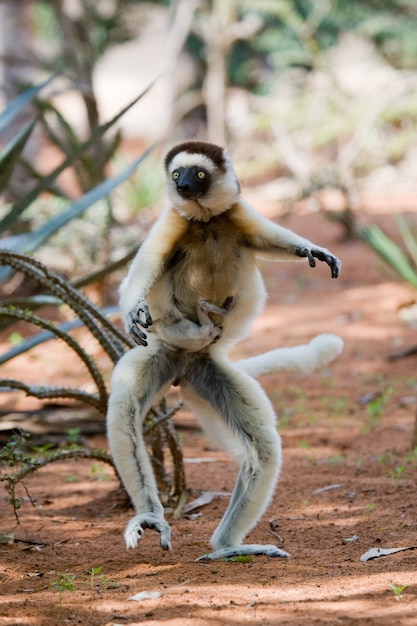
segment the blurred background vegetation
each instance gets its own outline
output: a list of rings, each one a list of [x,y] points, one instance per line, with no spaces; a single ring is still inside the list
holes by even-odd
[[[4,108],[29,87],[54,77],[0,130],[3,149],[25,129],[29,134],[14,153],[13,174],[1,179],[0,230],[5,246],[20,250],[38,249],[38,257],[68,277],[79,276],[128,254],[140,238],[147,217],[138,218],[137,211],[159,205],[163,191],[160,155],[173,141],[195,137],[227,145],[247,185],[262,185],[263,196],[291,207],[296,200],[307,198],[312,208],[324,208],[343,223],[349,236],[356,233],[361,206],[369,197],[410,196],[415,190],[417,176],[416,139],[417,107],[417,8],[413,0],[356,0],[353,4],[335,0],[179,0],[175,2],[130,0],[3,0],[0,4],[2,92]],[[48,228],[46,235],[29,246],[27,233],[37,231],[65,212],[72,203],[124,168],[155,142],[159,147],[115,189]],[[149,91],[125,113],[120,113],[149,87]],[[103,280],[101,298],[112,301]],[[9,296],[16,288],[16,282],[5,286]]]

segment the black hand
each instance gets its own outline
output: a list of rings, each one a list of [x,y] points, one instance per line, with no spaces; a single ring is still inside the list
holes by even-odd
[[[327,263],[331,270],[331,274],[332,278],[336,278],[339,276],[341,264],[339,259],[330,253],[326,251],[319,249],[311,249],[306,247],[304,248],[300,248],[296,250],[296,254],[301,257],[307,257],[310,267],[316,267],[315,257],[319,260]]]
[[[146,335],[139,326],[146,329],[153,323],[152,317],[151,317],[148,305],[144,301],[135,307],[127,316],[127,323],[129,331],[136,343],[143,346],[147,346]],[[142,313],[145,319],[141,319]]]
[[[329,266],[331,270],[331,274],[332,278],[337,278],[340,273],[341,263],[339,259],[330,253],[326,251],[326,252],[316,249],[311,250],[311,254],[319,260],[325,262]]]

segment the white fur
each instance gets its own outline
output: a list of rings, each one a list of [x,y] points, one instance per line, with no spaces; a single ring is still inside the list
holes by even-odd
[[[338,336],[331,334],[321,334],[312,339],[309,344],[296,346],[291,348],[283,348],[270,351],[261,355],[242,360],[235,363],[236,367],[256,378],[262,375],[281,371],[306,374],[322,366],[326,365],[336,358],[343,350],[343,340]]]
[[[200,154],[190,153],[184,152],[180,152],[173,158],[169,165],[168,170],[168,174],[172,177],[172,172],[180,167],[189,167],[198,166],[202,167],[212,174],[215,171],[216,167],[212,160],[208,156]]]

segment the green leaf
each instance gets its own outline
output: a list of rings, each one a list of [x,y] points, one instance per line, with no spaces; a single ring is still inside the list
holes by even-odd
[[[11,249],[18,251],[32,252],[47,240],[61,228],[73,219],[78,217],[94,204],[104,198],[120,184],[130,177],[143,160],[146,158],[153,148],[153,146],[146,151],[119,174],[111,178],[106,180],[98,185],[72,204],[69,208],[53,218],[36,231],[29,233],[25,233],[15,237]],[[2,276],[0,271],[0,280],[2,280]]]
[[[0,116],[0,133],[6,129],[20,112],[32,99],[39,92],[57,76],[55,74],[43,82],[28,89],[18,96],[13,101]]]
[[[397,245],[376,225],[366,226],[362,231],[362,235],[364,238],[379,255],[403,280],[417,290],[417,272],[410,264],[407,257]]]
[[[58,108],[54,106],[52,102],[37,100],[38,107],[43,114],[48,113],[53,113],[56,119],[55,120],[54,127],[58,126],[64,136],[59,136],[50,126],[43,115],[42,119],[44,128],[51,142],[61,149],[63,153],[67,156],[71,155],[74,149],[77,149],[81,143],[71,125],[65,118]]]
[[[402,215],[398,214],[395,217],[396,223],[404,242],[413,261],[417,268],[417,241],[413,233],[410,228],[405,219]]]
[[[4,189],[8,183],[18,160],[35,125],[36,121],[33,121],[15,136],[0,152],[0,191]]]
[[[49,188],[55,181],[59,174],[69,167],[89,148],[93,145],[97,138],[102,135],[116,123],[132,107],[150,90],[153,85],[153,81],[147,88],[136,97],[125,107],[110,120],[97,128],[92,134],[88,140],[82,144],[56,168],[48,175],[44,176],[42,180],[29,192],[22,198],[0,222],[0,233],[8,229],[11,225],[38,196]]]

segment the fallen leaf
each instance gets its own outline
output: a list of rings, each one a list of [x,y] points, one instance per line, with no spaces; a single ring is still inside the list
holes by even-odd
[[[185,505],[183,511],[184,513],[188,513],[192,511],[197,508],[204,506],[212,502],[215,493],[211,492],[205,491],[197,498]]]
[[[149,599],[154,599],[159,598],[163,595],[161,592],[155,591],[142,591],[129,598],[129,600],[139,601],[138,602]]]
[[[353,535],[353,536],[345,538],[343,540],[344,543],[350,543],[358,540],[359,538],[359,536],[357,535]]]
[[[313,495],[315,494],[319,494],[324,492],[339,488],[343,486],[343,484],[339,483],[334,483],[336,484],[331,484],[313,491]]]
[[[361,555],[360,560],[362,561],[366,561],[384,556],[387,556],[399,552],[409,550],[413,550],[417,548],[417,546],[411,546],[409,547],[404,547],[388,549],[378,548],[372,548],[365,553]]]
[[[189,520],[192,521],[199,518],[200,517],[202,517],[202,513],[200,512],[196,512],[198,513],[194,513],[186,514],[184,517]]]

